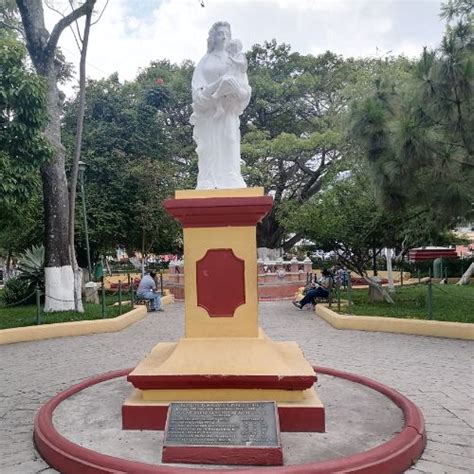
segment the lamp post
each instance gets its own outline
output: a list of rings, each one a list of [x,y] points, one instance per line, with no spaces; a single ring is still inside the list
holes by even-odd
[[[87,165],[84,161],[79,161],[78,166],[79,164],[79,176],[81,191],[82,202],[84,221],[85,236],[86,242],[87,259],[89,275],[90,280],[92,280],[92,270],[90,254],[89,240],[87,220],[86,209],[85,195],[84,186],[84,173]]]

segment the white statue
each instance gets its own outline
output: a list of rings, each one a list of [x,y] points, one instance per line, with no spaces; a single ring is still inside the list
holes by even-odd
[[[240,116],[250,100],[251,92],[246,72],[247,64],[240,40],[231,40],[231,28],[228,22],[217,22],[211,28],[209,32],[207,53],[196,66],[192,80],[193,111],[191,122],[194,126],[193,137],[197,145],[199,171],[196,189],[209,189],[240,188],[246,187],[240,171]]]

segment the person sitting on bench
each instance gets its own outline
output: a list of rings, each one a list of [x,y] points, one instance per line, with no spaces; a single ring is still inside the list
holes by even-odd
[[[148,274],[144,275],[139,284],[136,295],[139,299],[150,300],[150,311],[164,311],[161,307],[161,298],[160,294],[156,290],[156,283],[155,281],[156,273],[151,270]]]
[[[298,301],[292,301],[293,305],[299,309],[303,309],[306,304],[314,302],[315,298],[328,298],[331,290],[333,281],[332,277],[330,273],[327,269],[323,269],[321,278],[314,288],[308,290],[302,300]]]

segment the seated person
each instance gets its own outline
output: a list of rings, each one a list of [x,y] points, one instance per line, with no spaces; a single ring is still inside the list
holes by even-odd
[[[332,287],[333,280],[331,274],[327,269],[322,269],[322,276],[315,288],[309,289],[306,293],[302,300],[298,301],[300,302],[294,301],[291,303],[299,309],[302,309],[305,305],[309,303],[313,303],[315,298],[328,298],[330,291]]]
[[[156,290],[156,283],[155,281],[156,273],[150,270],[149,274],[146,274],[141,280],[138,287],[136,295],[140,299],[150,300],[150,311],[164,311],[161,307],[161,298],[160,294]]]

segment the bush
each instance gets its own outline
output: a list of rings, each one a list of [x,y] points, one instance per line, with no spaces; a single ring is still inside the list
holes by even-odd
[[[44,259],[45,255],[44,248],[41,244],[41,246],[33,246],[22,254],[19,259],[18,265],[18,269],[20,272],[19,279],[26,282],[31,292],[37,287],[44,292]]]
[[[4,286],[4,289],[1,295],[4,304],[9,305],[13,305],[23,300],[22,304],[30,304],[35,301],[35,296],[28,282],[18,277],[14,277],[7,280]],[[28,298],[29,294],[32,296]]]

